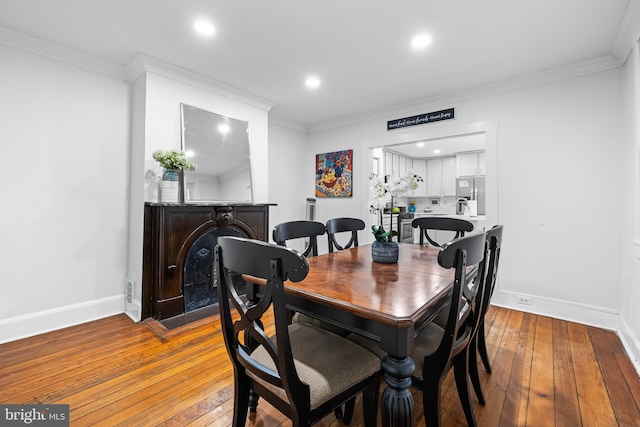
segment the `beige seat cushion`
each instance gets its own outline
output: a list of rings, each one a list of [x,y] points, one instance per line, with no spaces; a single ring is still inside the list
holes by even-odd
[[[320,328],[325,329],[333,333],[342,337],[346,337],[349,333],[349,331],[340,327],[307,315],[302,313],[296,312],[292,318],[293,323],[306,323],[311,324]]]
[[[380,359],[351,341],[308,323],[296,323],[289,326],[291,345],[297,372],[301,380],[310,386],[311,410],[316,408],[331,398],[366,378],[372,376],[380,370]],[[265,349],[261,345],[250,356],[266,367],[276,370],[275,365]],[[285,391],[260,379],[255,376],[251,375],[254,380],[261,382],[284,400],[288,401]]]
[[[359,334],[354,333],[350,333],[346,338],[351,341],[368,350],[375,355],[380,359],[386,354],[382,349],[380,342],[363,336]]]
[[[431,323],[422,330],[414,340],[414,347],[411,356],[415,364],[415,370],[413,376],[423,381],[424,361],[424,357],[433,354],[437,349],[441,342],[444,335],[444,329],[433,323]]]
[[[413,376],[421,380],[423,379],[424,359],[425,355],[430,355],[436,351],[444,335],[444,329],[433,323],[429,323],[418,335],[414,341],[414,347],[410,356],[415,364],[415,370]],[[351,333],[346,338],[371,352],[381,359],[386,354],[382,349],[379,342],[355,333]]]

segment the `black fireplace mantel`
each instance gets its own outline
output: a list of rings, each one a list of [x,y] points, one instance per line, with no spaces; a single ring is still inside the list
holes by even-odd
[[[273,204],[231,203],[179,204],[145,203],[144,218],[143,272],[142,285],[142,318],[166,319],[185,313],[185,305],[191,304],[188,297],[185,301],[185,279],[190,273],[185,274],[185,268],[190,251],[195,245],[209,245],[220,235],[233,235],[268,241],[269,207]],[[202,249],[208,257],[210,249]]]

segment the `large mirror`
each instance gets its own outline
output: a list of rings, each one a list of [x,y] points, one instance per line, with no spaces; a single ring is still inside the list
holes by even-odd
[[[195,171],[184,173],[184,203],[229,202],[249,202],[253,201],[252,192],[248,123],[243,121],[220,115],[181,103],[182,139],[182,148],[188,156],[198,167]]]

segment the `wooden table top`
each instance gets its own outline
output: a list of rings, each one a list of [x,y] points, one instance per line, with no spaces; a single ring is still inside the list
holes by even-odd
[[[454,271],[440,267],[437,261],[438,248],[409,244],[399,244],[399,259],[397,263],[387,264],[373,262],[371,256],[371,244],[308,258],[310,268],[306,279],[296,283],[288,281],[285,285],[286,292],[315,302],[343,310],[364,318],[396,327],[405,328],[423,321],[433,313],[452,287]]]

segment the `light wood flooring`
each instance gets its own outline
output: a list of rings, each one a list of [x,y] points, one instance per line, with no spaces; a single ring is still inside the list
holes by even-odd
[[[70,404],[71,426],[230,426],[233,407],[233,382],[232,369],[225,350],[217,315],[169,331],[155,321],[134,323],[123,314],[58,331],[0,345],[0,403],[59,403]],[[479,426],[570,426],[640,426],[640,379],[615,333],[578,324],[491,306],[487,316],[488,345],[493,366],[493,374],[481,372],[487,405],[481,406],[473,401]],[[443,383],[443,426],[464,426],[465,422],[451,373]],[[258,411],[248,419],[247,426],[266,427],[292,424],[261,399]],[[421,393],[415,391],[415,426],[423,426]],[[343,425],[332,414],[316,425],[323,427],[335,427]],[[351,426],[362,426],[362,407],[359,401]]]

